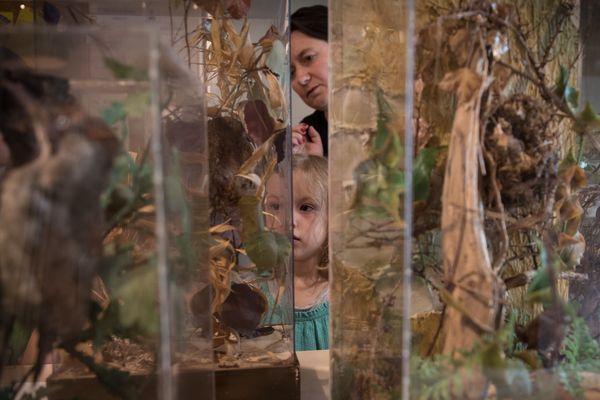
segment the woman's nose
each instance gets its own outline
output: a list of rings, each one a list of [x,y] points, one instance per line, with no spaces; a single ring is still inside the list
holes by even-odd
[[[295,76],[298,83],[299,84],[303,86],[307,85],[310,80],[310,75],[307,70],[302,69],[301,71],[297,69],[295,72]]]

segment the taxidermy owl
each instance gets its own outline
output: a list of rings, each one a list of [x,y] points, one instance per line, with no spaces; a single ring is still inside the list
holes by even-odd
[[[106,186],[118,145],[117,138],[101,120],[88,116],[69,93],[68,80],[42,75],[26,69],[0,69],[0,132],[10,151],[11,164],[0,184],[0,369],[10,354],[10,340],[16,328],[39,331],[37,374],[45,356],[55,345],[75,340],[88,321],[91,284],[101,257],[103,228],[103,213],[100,203],[100,196]]]

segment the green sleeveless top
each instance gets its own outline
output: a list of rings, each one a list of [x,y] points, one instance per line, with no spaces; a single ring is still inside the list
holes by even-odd
[[[308,309],[294,309],[295,325],[295,351],[314,350],[321,350],[328,349],[329,331],[329,301],[327,300],[322,303],[316,305]]]
[[[317,302],[309,308],[303,309],[294,309],[294,335],[295,351],[316,350],[323,350],[329,348],[329,308],[328,293],[327,289],[319,298]],[[280,304],[275,306],[275,301],[271,291],[266,283],[259,286],[265,294],[268,301],[269,308],[262,320],[262,324],[269,325],[279,324],[283,320],[282,315],[283,310]]]

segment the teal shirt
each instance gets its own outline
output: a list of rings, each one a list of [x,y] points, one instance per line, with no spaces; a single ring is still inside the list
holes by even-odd
[[[294,309],[295,325],[295,351],[314,350],[321,350],[328,349],[329,333],[329,300],[319,304],[312,308],[304,310],[302,309]]]
[[[329,348],[329,301],[326,300],[308,309],[294,309],[294,318],[295,322],[294,331],[294,335],[295,351],[316,350],[323,350]],[[261,284],[260,287],[265,294],[268,301],[269,308],[264,317],[262,323],[266,325],[272,325],[281,323],[282,319],[282,309],[281,305],[274,306],[275,301],[271,292],[266,284]]]

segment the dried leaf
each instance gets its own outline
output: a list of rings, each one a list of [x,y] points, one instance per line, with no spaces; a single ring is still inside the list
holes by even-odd
[[[247,16],[249,9],[251,5],[251,0],[225,0],[225,5],[228,11],[233,18],[238,19],[242,18]]]
[[[260,177],[256,174],[255,173],[252,173],[248,174],[237,174],[236,176],[244,178],[249,180],[255,184],[256,186],[260,186],[262,182]]]
[[[285,48],[283,44],[280,40],[276,39],[272,41],[272,46],[266,61],[266,64],[269,69],[278,76],[281,77],[285,76],[287,70],[285,65],[286,61],[286,52]]]
[[[226,223],[222,223],[217,225],[210,227],[209,232],[212,234],[218,234],[233,230],[235,230],[235,227]]]

